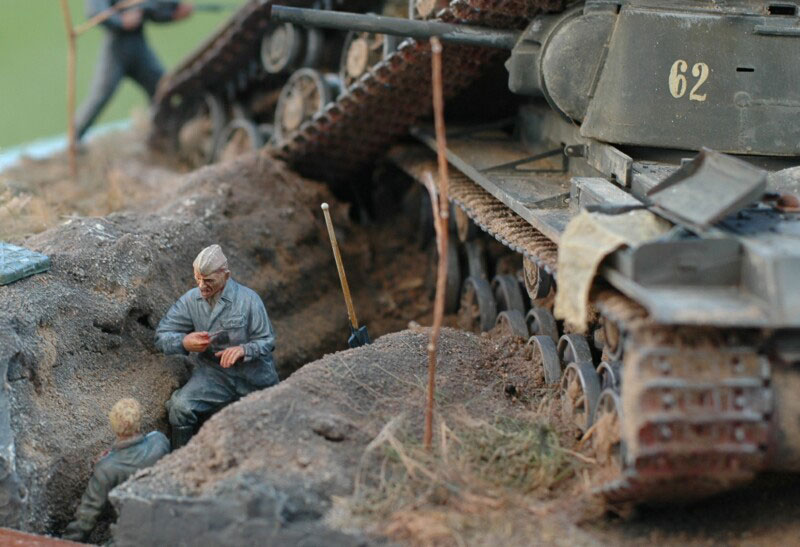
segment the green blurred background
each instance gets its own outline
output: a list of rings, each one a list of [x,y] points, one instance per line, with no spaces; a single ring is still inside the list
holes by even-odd
[[[66,132],[66,61],[67,57],[65,28],[59,0],[0,0],[0,149],[37,138]],[[232,10],[214,13],[196,12],[189,19],[172,24],[150,24],[146,26],[147,39],[168,71],[232,14]],[[96,28],[78,37],[77,56],[77,105],[86,97],[104,33],[103,28]],[[135,84],[126,80],[94,125],[129,117],[133,108],[144,108],[147,104],[146,94]],[[73,21],[76,26],[85,20],[84,0],[69,0]],[[221,0],[227,4],[242,4],[243,0]]]

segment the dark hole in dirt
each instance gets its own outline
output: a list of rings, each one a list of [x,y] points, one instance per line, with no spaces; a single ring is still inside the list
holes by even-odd
[[[99,329],[106,334],[112,334],[117,335],[121,334],[122,330],[122,326],[114,322],[106,322],[95,319],[92,325]]]
[[[151,320],[150,313],[146,311],[139,309],[133,308],[129,313],[129,317],[133,318],[138,324],[150,330],[154,330],[154,326],[151,324]]]

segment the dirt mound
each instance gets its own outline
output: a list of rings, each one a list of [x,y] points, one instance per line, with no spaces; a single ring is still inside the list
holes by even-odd
[[[311,357],[341,345],[346,326],[344,313],[331,315],[331,307],[343,307],[324,226],[318,211],[320,201],[334,201],[323,186],[300,178],[267,157],[252,155],[235,162],[199,170],[168,191],[175,198],[167,200],[157,192],[137,205],[140,212],[114,213],[104,218],[75,218],[20,243],[51,256],[52,271],[0,288],[0,371],[7,379],[0,402],[0,453],[3,457],[5,505],[0,509],[3,524],[39,532],[58,532],[70,518],[90,472],[92,455],[100,453],[112,439],[105,416],[113,403],[123,396],[137,396],[146,410],[146,427],[165,429],[163,403],[188,374],[184,360],[156,354],[152,343],[154,328],[167,309],[192,284],[191,263],[198,250],[213,242],[220,242],[227,254],[234,277],[262,295],[277,332],[276,358],[282,378]],[[350,237],[345,206],[333,207],[346,250],[355,261],[363,245]]]
[[[122,544],[169,544],[178,542],[212,544],[249,544],[254,537],[279,544],[292,541],[300,529],[314,534],[308,540],[314,544],[327,543],[333,528],[324,525],[336,498],[352,495],[355,477],[364,464],[363,453],[397,416],[406,416],[408,438],[420,438],[425,394],[427,331],[388,334],[368,347],[333,354],[306,366],[281,385],[251,395],[214,416],[185,448],[171,455],[116,490],[112,497],[120,514],[115,539]],[[505,350],[486,337],[444,329],[437,380],[437,398],[442,412],[458,411],[461,415],[523,417],[528,408],[505,394],[503,380],[491,366]],[[350,544],[362,537],[360,532],[350,531]]]

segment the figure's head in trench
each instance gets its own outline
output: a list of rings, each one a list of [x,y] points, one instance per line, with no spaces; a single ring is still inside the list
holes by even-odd
[[[223,290],[227,281],[230,276],[227,259],[223,253],[221,248],[218,244],[214,244],[203,249],[197,256],[193,264],[194,276],[202,296],[207,300],[212,298]]]
[[[141,431],[141,407],[138,401],[132,398],[125,398],[118,401],[112,408],[109,414],[109,418],[112,429],[118,439],[125,439],[138,435]]]

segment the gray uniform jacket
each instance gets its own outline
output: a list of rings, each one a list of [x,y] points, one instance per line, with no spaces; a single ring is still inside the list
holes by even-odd
[[[175,354],[189,355],[181,342],[187,333],[207,331],[214,336],[211,346],[204,352],[190,356],[196,365],[213,367],[227,375],[245,381],[254,387],[263,388],[277,383],[278,379],[272,355],[275,345],[275,334],[261,298],[252,290],[229,278],[213,310],[196,287],[186,293],[173,305],[157,327],[155,341],[156,348],[168,355]],[[227,369],[221,367],[215,353],[229,347],[240,345],[244,348],[244,358]]]
[[[143,20],[149,20],[155,22],[167,22],[171,21],[178,3],[177,1],[152,0],[135,7],[143,9]],[[90,18],[108,9],[118,3],[119,0],[86,0],[86,17]],[[125,32],[141,32],[142,26],[129,31],[123,28],[121,12],[118,12],[105,20],[102,24],[106,29],[116,33]]]
[[[68,525],[63,537],[82,541],[90,534],[98,518],[108,499],[109,492],[138,470],[152,465],[170,451],[170,444],[165,435],[157,431],[153,431],[144,436],[140,435],[128,440],[115,443],[110,452],[98,461],[75,515],[75,520]]]

